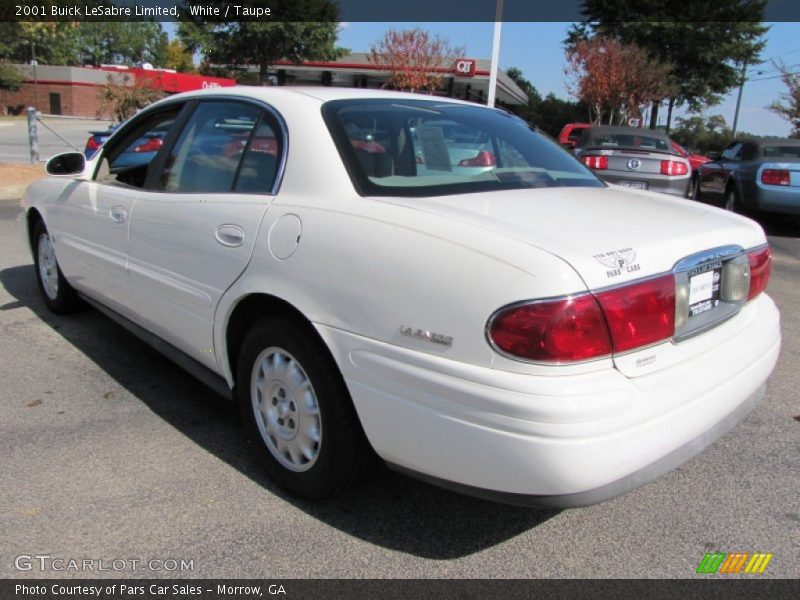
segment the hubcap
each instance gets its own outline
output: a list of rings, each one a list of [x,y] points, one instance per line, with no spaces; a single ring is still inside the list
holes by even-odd
[[[39,275],[44,290],[46,294],[51,300],[55,300],[58,293],[58,273],[54,250],[51,239],[47,233],[42,233],[39,238],[38,243],[38,255]]]
[[[264,442],[271,453],[281,465],[292,471],[301,472],[310,469],[316,462],[321,445],[322,435],[322,424],[317,398],[308,376],[298,361],[285,350],[275,347],[270,347],[260,353],[255,362],[251,377],[251,400],[257,426]]]

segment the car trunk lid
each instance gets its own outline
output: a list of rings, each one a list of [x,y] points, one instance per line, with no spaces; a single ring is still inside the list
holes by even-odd
[[[571,265],[580,276],[589,290],[597,291],[661,274],[672,272],[679,263],[689,265],[684,271],[684,283],[689,284],[689,270],[705,264],[693,274],[701,274],[706,266],[713,272],[720,267],[709,262],[721,260],[765,243],[764,233],[757,224],[742,217],[690,201],[644,192],[611,188],[550,188],[423,198],[380,198],[384,201],[462,221],[502,234],[556,255]],[[656,351],[651,348],[636,350],[615,358],[616,367],[628,376],[642,375],[690,357],[701,345],[678,342]],[[702,316],[703,330],[711,329],[734,313],[720,309],[719,319]],[[514,262],[515,256],[505,256],[503,247],[496,250],[504,260]],[[523,298],[509,298],[509,302],[527,300]],[[585,290],[563,290],[566,294]]]

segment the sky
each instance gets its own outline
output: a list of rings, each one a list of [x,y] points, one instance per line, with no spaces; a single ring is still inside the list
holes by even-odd
[[[767,44],[762,54],[765,63],[750,68],[742,97],[738,130],[761,135],[787,136],[791,129],[788,122],[765,108],[774,101],[781,100],[781,94],[787,91],[770,61],[776,59],[800,70],[800,23],[796,22],[768,23]],[[569,98],[564,71],[566,64],[562,44],[571,23],[503,23],[501,36],[500,69],[518,67],[544,97],[551,92],[564,99]],[[364,52],[389,28],[420,27],[432,33],[438,33],[445,37],[454,45],[464,45],[467,58],[490,58],[492,48],[493,23],[399,23],[343,22],[338,44],[352,50]],[[729,126],[733,124],[738,87],[719,104],[705,111],[706,115],[720,114],[725,118]],[[666,111],[661,110],[659,119],[664,122]],[[678,109],[673,116],[682,116],[685,112]]]

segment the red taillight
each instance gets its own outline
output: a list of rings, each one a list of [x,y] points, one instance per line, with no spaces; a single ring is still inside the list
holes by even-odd
[[[672,274],[602,292],[595,293],[607,320],[613,343],[614,352],[622,352],[671,338],[674,333],[675,307],[675,282]]]
[[[750,284],[748,296],[749,301],[765,290],[767,285],[771,270],[771,258],[770,247],[761,249],[748,253],[748,257],[750,268]]]
[[[604,170],[608,168],[608,156],[589,155],[585,155],[580,158],[584,164],[591,169],[598,170]]]
[[[776,169],[763,169],[761,176],[761,182],[770,185],[790,186],[790,174],[788,170]]]
[[[464,167],[486,167],[495,166],[496,162],[495,156],[491,152],[485,151],[479,151],[475,157],[461,160],[457,165]]]
[[[688,172],[688,168],[686,164],[682,162],[669,160],[661,160],[661,174],[671,176],[686,175]]]
[[[490,322],[489,337],[497,348],[507,354],[524,359],[546,362],[565,362],[585,360],[630,350],[672,338],[675,327],[675,281],[672,274],[592,294],[520,305],[500,312]]]
[[[163,140],[160,138],[150,138],[144,143],[140,145],[134,147],[132,151],[136,153],[153,152],[157,151],[163,144]]]
[[[507,354],[528,360],[554,362],[583,360],[610,354],[612,350],[608,329],[595,297],[587,295],[521,305],[507,309],[495,316],[490,323],[489,334],[491,340],[497,348]]]
[[[100,148],[102,144],[99,140],[98,137],[93,135],[87,141],[85,150],[95,151]]]

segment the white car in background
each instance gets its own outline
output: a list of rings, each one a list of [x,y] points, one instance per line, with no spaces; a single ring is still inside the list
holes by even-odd
[[[780,348],[779,313],[765,290],[770,270],[770,254],[762,228],[746,218],[677,198],[608,186],[561,148],[502,111],[453,100],[363,89],[238,87],[176,95],[148,107],[118,130],[89,162],[79,154],[59,155],[48,163],[49,178],[32,184],[25,195],[21,226],[33,252],[38,284],[48,307],[63,314],[85,301],[107,313],[224,395],[239,401],[246,426],[271,477],[288,491],[306,498],[327,497],[357,483],[378,457],[399,471],[469,493],[519,504],[579,507],[627,492],[683,463],[731,428],[761,399]],[[147,130],[168,132],[151,163],[122,167],[116,162]],[[466,140],[475,140],[475,164],[463,165]]]

